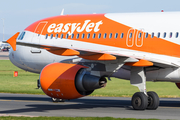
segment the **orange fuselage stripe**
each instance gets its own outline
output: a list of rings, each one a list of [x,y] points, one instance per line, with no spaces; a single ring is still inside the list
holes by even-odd
[[[170,42],[161,38],[156,38],[158,37],[151,38],[151,37],[150,33],[146,39],[145,36],[143,32],[142,31],[143,37],[143,44],[141,47],[141,40],[136,40],[137,36],[141,31],[134,29],[133,34],[134,32],[134,38],[128,40],[130,41],[127,41],[127,37],[129,33],[130,30],[132,29],[131,26],[127,26],[109,19],[104,16],[104,14],[96,14],[94,15],[76,15],[58,16],[45,19],[36,22],[31,25],[25,29],[26,31],[37,32],[36,28],[39,23],[44,21],[48,22],[44,28],[40,28],[44,30],[40,33],[43,35],[49,34],[48,35],[54,34],[54,38],[56,33],[61,34],[63,33],[65,35],[73,31],[74,35],[78,34],[78,32],[80,36],[79,39],[74,38],[73,40],[91,43],[110,46],[115,47],[127,49],[131,50],[135,50],[139,51],[165,55],[177,57],[180,57],[180,45]],[[58,31],[57,26],[58,25],[62,27],[62,28],[59,33]],[[103,37],[104,33],[107,33],[107,37],[105,40]],[[120,33],[124,33],[124,37],[120,38]],[[89,32],[91,36],[87,40],[87,35]],[[84,32],[86,36],[82,39],[81,37]],[[96,32],[96,36],[93,40],[92,36]],[[101,38],[97,38],[99,33],[101,33]],[[110,33],[112,33],[112,38],[108,38]],[[114,38],[116,33],[118,33],[118,38]],[[53,32],[49,33],[48,34],[48,29]],[[87,27],[83,30],[83,25]],[[53,22],[56,27],[52,26]],[[134,39],[134,43],[130,43],[133,42],[133,41]],[[61,26],[62,24],[65,26]],[[82,30],[82,32],[78,31]],[[126,45],[130,44],[130,46]],[[74,26],[75,30],[73,28]],[[71,39],[70,36],[69,39]],[[50,28],[48,27],[51,26]]]

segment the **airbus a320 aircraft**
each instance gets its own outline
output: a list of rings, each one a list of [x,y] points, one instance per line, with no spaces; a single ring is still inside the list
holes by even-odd
[[[9,57],[12,63],[18,67],[31,72],[40,73],[40,85],[45,94],[53,98],[62,99],[74,99],[91,94],[94,90],[105,86],[107,81],[106,78],[114,77],[129,80],[131,84],[138,87],[140,91],[134,94],[132,98],[132,105],[134,109],[139,110],[149,109],[154,110],[158,108],[159,104],[159,96],[154,92],[146,92],[146,81],[165,81],[174,82],[180,88],[180,37],[179,33],[180,31],[180,12],[160,12],[158,13],[124,13],[77,15],[64,15],[52,17],[40,20],[27,27],[21,34],[17,33],[8,40],[6,41],[11,44],[12,48],[10,51]]]

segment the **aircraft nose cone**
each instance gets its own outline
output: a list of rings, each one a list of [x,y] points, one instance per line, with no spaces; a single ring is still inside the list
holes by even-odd
[[[10,48],[9,53],[9,58],[12,63],[13,57],[14,59],[14,54],[12,48]]]
[[[9,58],[12,63],[17,66],[16,61],[14,57],[15,52],[11,49],[13,48],[10,48],[9,53]]]

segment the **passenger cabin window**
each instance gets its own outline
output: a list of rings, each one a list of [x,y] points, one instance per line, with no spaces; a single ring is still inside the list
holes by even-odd
[[[98,36],[99,40],[101,37],[101,33],[99,33]]]
[[[139,33],[138,38],[141,38],[142,34],[143,33]]]
[[[157,38],[160,38],[160,32],[158,32]]]
[[[118,33],[116,33],[115,36],[115,38],[118,38]]]
[[[107,33],[104,33],[104,39],[106,39],[107,35]]]
[[[90,36],[90,33],[88,33],[87,37],[89,40]]]
[[[61,39],[63,39],[63,34],[61,34]]]
[[[112,33],[110,33],[109,36],[110,40],[112,37]]]
[[[46,34],[45,39],[49,38],[48,37],[48,34]]]
[[[66,39],[68,39],[69,35],[70,34],[66,34]]]
[[[151,36],[151,38],[154,38],[154,31]]]
[[[129,38],[132,38],[132,33],[130,33],[129,36]]]
[[[79,32],[76,36],[76,39],[79,39]]]
[[[172,34],[173,36],[172,32],[170,32],[170,36],[168,37],[172,38]]]
[[[166,36],[166,32],[164,32],[164,37],[163,35],[164,39]]]
[[[146,33],[145,36],[145,38],[148,38],[148,33]]]
[[[121,36],[119,37],[123,38],[124,34],[125,33],[121,33]]]
[[[52,33],[50,38],[52,39],[53,38],[53,34]]]
[[[85,35],[83,32],[82,37],[83,40],[85,36]]]
[[[71,39],[75,38],[74,37],[74,34],[72,32]]]
[[[93,38],[94,39],[96,35],[94,32],[92,39]]]
[[[179,34],[180,33],[176,32],[176,38],[178,38]]]
[[[57,39],[58,38],[58,34],[57,33],[55,38]]]

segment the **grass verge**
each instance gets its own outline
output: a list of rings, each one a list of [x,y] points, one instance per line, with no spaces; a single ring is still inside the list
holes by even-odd
[[[40,75],[28,72],[27,72],[18,68],[12,64],[9,60],[0,60],[0,92],[3,93],[15,93],[34,94],[44,94],[41,89],[36,89],[37,87],[37,79],[40,77],[38,76]],[[104,88],[99,89],[94,91],[92,95],[90,96],[100,96],[119,97],[131,97],[134,93],[139,91],[137,87],[132,86],[129,81],[125,80],[118,79],[116,78],[112,78],[112,81],[108,81],[107,86]],[[147,91],[155,91],[161,97],[180,97],[180,92],[179,90],[174,83],[166,82],[147,82]],[[19,74],[18,77],[13,77],[13,71],[18,71]]]
[[[119,118],[105,117],[0,117],[1,120],[60,120],[58,119],[63,120],[159,120],[157,119],[142,119],[128,118]]]

